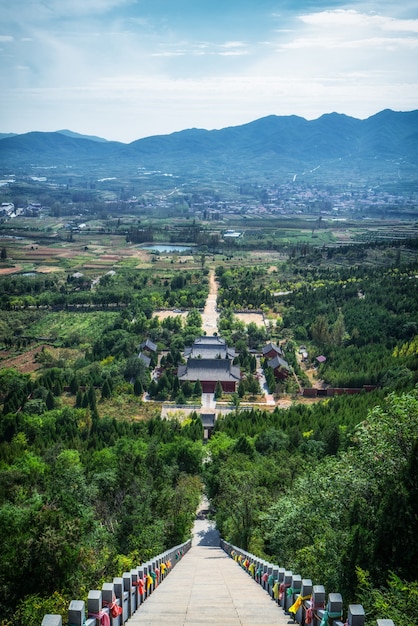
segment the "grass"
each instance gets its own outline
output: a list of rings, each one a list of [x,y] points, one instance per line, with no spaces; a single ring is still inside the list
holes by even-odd
[[[83,343],[92,343],[101,336],[105,328],[115,320],[119,313],[114,312],[100,311],[76,312],[60,311],[56,312],[46,313],[42,318],[34,323],[30,327],[30,334],[39,337],[47,337],[53,339],[68,340]]]

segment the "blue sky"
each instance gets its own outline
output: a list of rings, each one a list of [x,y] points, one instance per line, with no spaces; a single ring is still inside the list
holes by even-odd
[[[52,131],[64,128],[126,142],[150,135],[163,134],[194,127],[210,129],[243,124],[267,115],[299,115],[309,119],[335,111],[363,119],[385,108],[404,111],[418,109],[418,3],[414,0],[351,1],[277,0],[15,0],[0,0],[0,83],[1,89],[0,132]]]

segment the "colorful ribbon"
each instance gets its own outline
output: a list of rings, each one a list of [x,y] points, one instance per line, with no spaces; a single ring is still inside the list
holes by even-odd
[[[303,597],[299,594],[294,603],[288,610],[289,614],[290,613],[296,614],[299,609],[304,601],[308,600],[311,598],[311,594]]]
[[[132,583],[134,587],[135,586],[138,587],[138,592],[141,596],[144,592],[145,586],[145,579],[141,578],[139,578],[138,581]]]
[[[314,615],[314,611],[325,608],[324,607],[324,602],[320,602],[316,603],[312,603],[312,606],[307,609],[305,617],[305,623],[309,625],[313,622]]]
[[[278,581],[276,581],[273,587],[273,596],[275,600],[278,600],[279,598],[279,589],[280,589]]]
[[[92,618],[100,620],[100,622],[101,626],[110,626],[110,619],[107,611],[103,610],[102,610],[98,613],[88,613],[88,616]]]
[[[342,616],[342,611],[338,612],[331,612],[325,609],[320,626],[327,626],[329,618],[330,619],[334,619],[341,618]]]
[[[290,587],[290,583],[286,584],[285,583],[281,583],[279,591],[279,600],[282,600],[284,593],[285,590]]]
[[[112,616],[112,617],[116,617],[122,614],[123,610],[122,607],[117,604],[117,601],[115,596],[113,596],[112,601],[113,602],[103,602],[109,609]]]

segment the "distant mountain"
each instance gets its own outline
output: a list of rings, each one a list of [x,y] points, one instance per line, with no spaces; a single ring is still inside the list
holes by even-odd
[[[85,135],[74,132],[70,130],[64,129],[56,131],[57,133],[70,137],[78,139],[86,139],[99,142],[105,143],[108,141],[105,139],[97,136],[91,135]]]
[[[216,130],[189,129],[167,135],[153,136],[137,140],[129,144],[99,140],[67,131],[51,133],[34,132],[0,139],[0,166],[10,168],[26,168],[31,165],[44,166],[63,165],[81,168],[86,172],[98,171],[136,173],[139,168],[154,169],[186,176],[223,176],[250,177],[294,174],[307,176],[311,171],[324,179],[341,176],[343,172],[352,178],[357,176],[396,180],[401,170],[407,172],[409,179],[418,179],[418,110],[407,112],[384,111],[363,120],[336,113],[326,114],[312,121],[296,116],[268,116],[244,125]]]
[[[0,140],[4,138],[16,136],[16,133],[0,133]]]

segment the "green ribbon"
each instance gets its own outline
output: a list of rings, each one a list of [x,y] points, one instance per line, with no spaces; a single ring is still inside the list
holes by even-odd
[[[341,618],[342,614],[342,612],[341,611],[337,612],[331,612],[325,609],[320,626],[327,626],[328,620],[330,618],[332,619]]]
[[[293,595],[294,591],[292,587],[289,587],[286,591],[287,596],[290,597]]]

